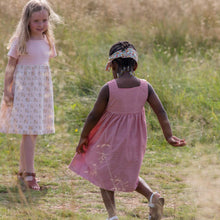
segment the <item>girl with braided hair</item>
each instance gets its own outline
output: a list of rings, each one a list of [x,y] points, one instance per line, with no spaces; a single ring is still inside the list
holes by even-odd
[[[114,195],[114,191],[122,191],[127,192],[136,191],[144,196],[148,199],[150,208],[149,219],[154,220],[161,220],[163,211],[164,200],[159,193],[153,191],[144,181],[139,175],[139,173],[146,147],[147,135],[144,105],[148,102],[156,114],[160,123],[164,135],[168,143],[175,147],[185,146],[185,140],[173,136],[169,121],[165,110],[153,88],[146,80],[135,78],[134,71],[136,70],[138,62],[138,55],[134,46],[128,42],[126,41],[114,44],[111,48],[109,54],[109,60],[106,66],[106,70],[112,69],[114,79],[106,83],[102,88],[93,109],[88,116],[81,134],[80,140],[76,149],[76,154],[69,167],[70,169],[99,187],[100,187],[103,200],[109,215],[108,220],[117,220]]]

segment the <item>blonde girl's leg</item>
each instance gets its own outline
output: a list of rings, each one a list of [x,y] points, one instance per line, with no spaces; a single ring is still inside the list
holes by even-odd
[[[23,135],[23,142],[24,156],[25,172],[30,173],[34,173],[34,153],[36,141],[37,135]]]
[[[25,170],[25,166],[24,155],[24,151],[23,138],[22,138],[20,146],[20,155],[19,170],[19,174],[22,174]]]
[[[23,182],[23,176],[25,169],[25,163],[24,159],[25,161],[24,155],[24,151],[23,138],[21,139],[20,150],[20,156],[19,167],[19,171],[17,175],[18,180],[22,182]]]
[[[37,181],[35,177],[36,176],[34,166],[34,153],[36,141],[37,135],[23,135],[24,156],[25,166],[24,180],[28,188],[39,191],[40,190],[40,186],[37,183]]]
[[[109,219],[119,219],[116,216],[116,211],[115,202],[114,191],[111,191],[105,190],[101,188],[100,187],[101,193],[103,200],[104,203],[109,216]]]

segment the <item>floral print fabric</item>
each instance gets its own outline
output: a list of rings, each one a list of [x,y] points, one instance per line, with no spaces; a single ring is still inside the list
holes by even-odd
[[[138,64],[138,55],[137,51],[132,48],[128,48],[122,51],[122,50],[117,51],[110,56],[107,64],[105,70],[108,71],[110,70],[111,66],[111,64],[113,60],[121,57],[122,58],[130,58],[134,59]]]
[[[5,103],[3,99],[2,100],[0,114],[0,132],[7,133],[34,135],[46,134],[55,132],[54,123],[53,91],[52,81],[51,76],[50,70],[48,65],[17,65],[14,74],[14,83],[13,87],[14,91],[14,97],[13,106],[9,107]]]

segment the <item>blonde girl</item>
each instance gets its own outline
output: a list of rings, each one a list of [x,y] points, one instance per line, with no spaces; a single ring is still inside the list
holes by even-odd
[[[24,7],[20,20],[14,33],[9,42],[8,62],[5,73],[4,90],[3,98],[1,103],[0,116],[0,133],[21,134],[22,138],[20,148],[20,162],[19,166],[18,179],[26,184],[27,187],[34,190],[41,190],[37,182],[34,167],[34,151],[37,135],[55,133],[54,124],[53,90],[49,63],[49,58],[56,57],[56,51],[54,43],[53,30],[52,21],[59,21],[59,17],[51,8],[46,0],[30,0]]]

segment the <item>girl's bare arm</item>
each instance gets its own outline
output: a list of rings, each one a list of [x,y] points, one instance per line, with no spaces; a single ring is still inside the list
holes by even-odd
[[[81,135],[79,143],[76,149],[77,152],[80,153],[84,152],[83,147],[83,146],[87,146],[88,142],[88,136],[90,132],[95,126],[96,125],[103,114],[107,106],[109,97],[109,90],[108,85],[104,85],[101,90],[94,106],[92,110],[89,114],[84,125]]]
[[[163,131],[164,137],[166,138],[167,142],[173,146],[184,146],[186,143],[184,139],[176,138],[178,137],[173,136],[172,131],[168,118],[167,114],[159,98],[153,88],[149,83],[148,85],[148,98],[147,100],[151,107],[155,113],[159,121],[161,127]]]
[[[14,57],[9,56],[8,63],[6,67],[5,75],[4,86],[4,100],[6,104],[6,105],[10,105],[13,101],[14,95],[12,89],[13,77],[16,65],[17,65],[17,59],[13,58]]]

